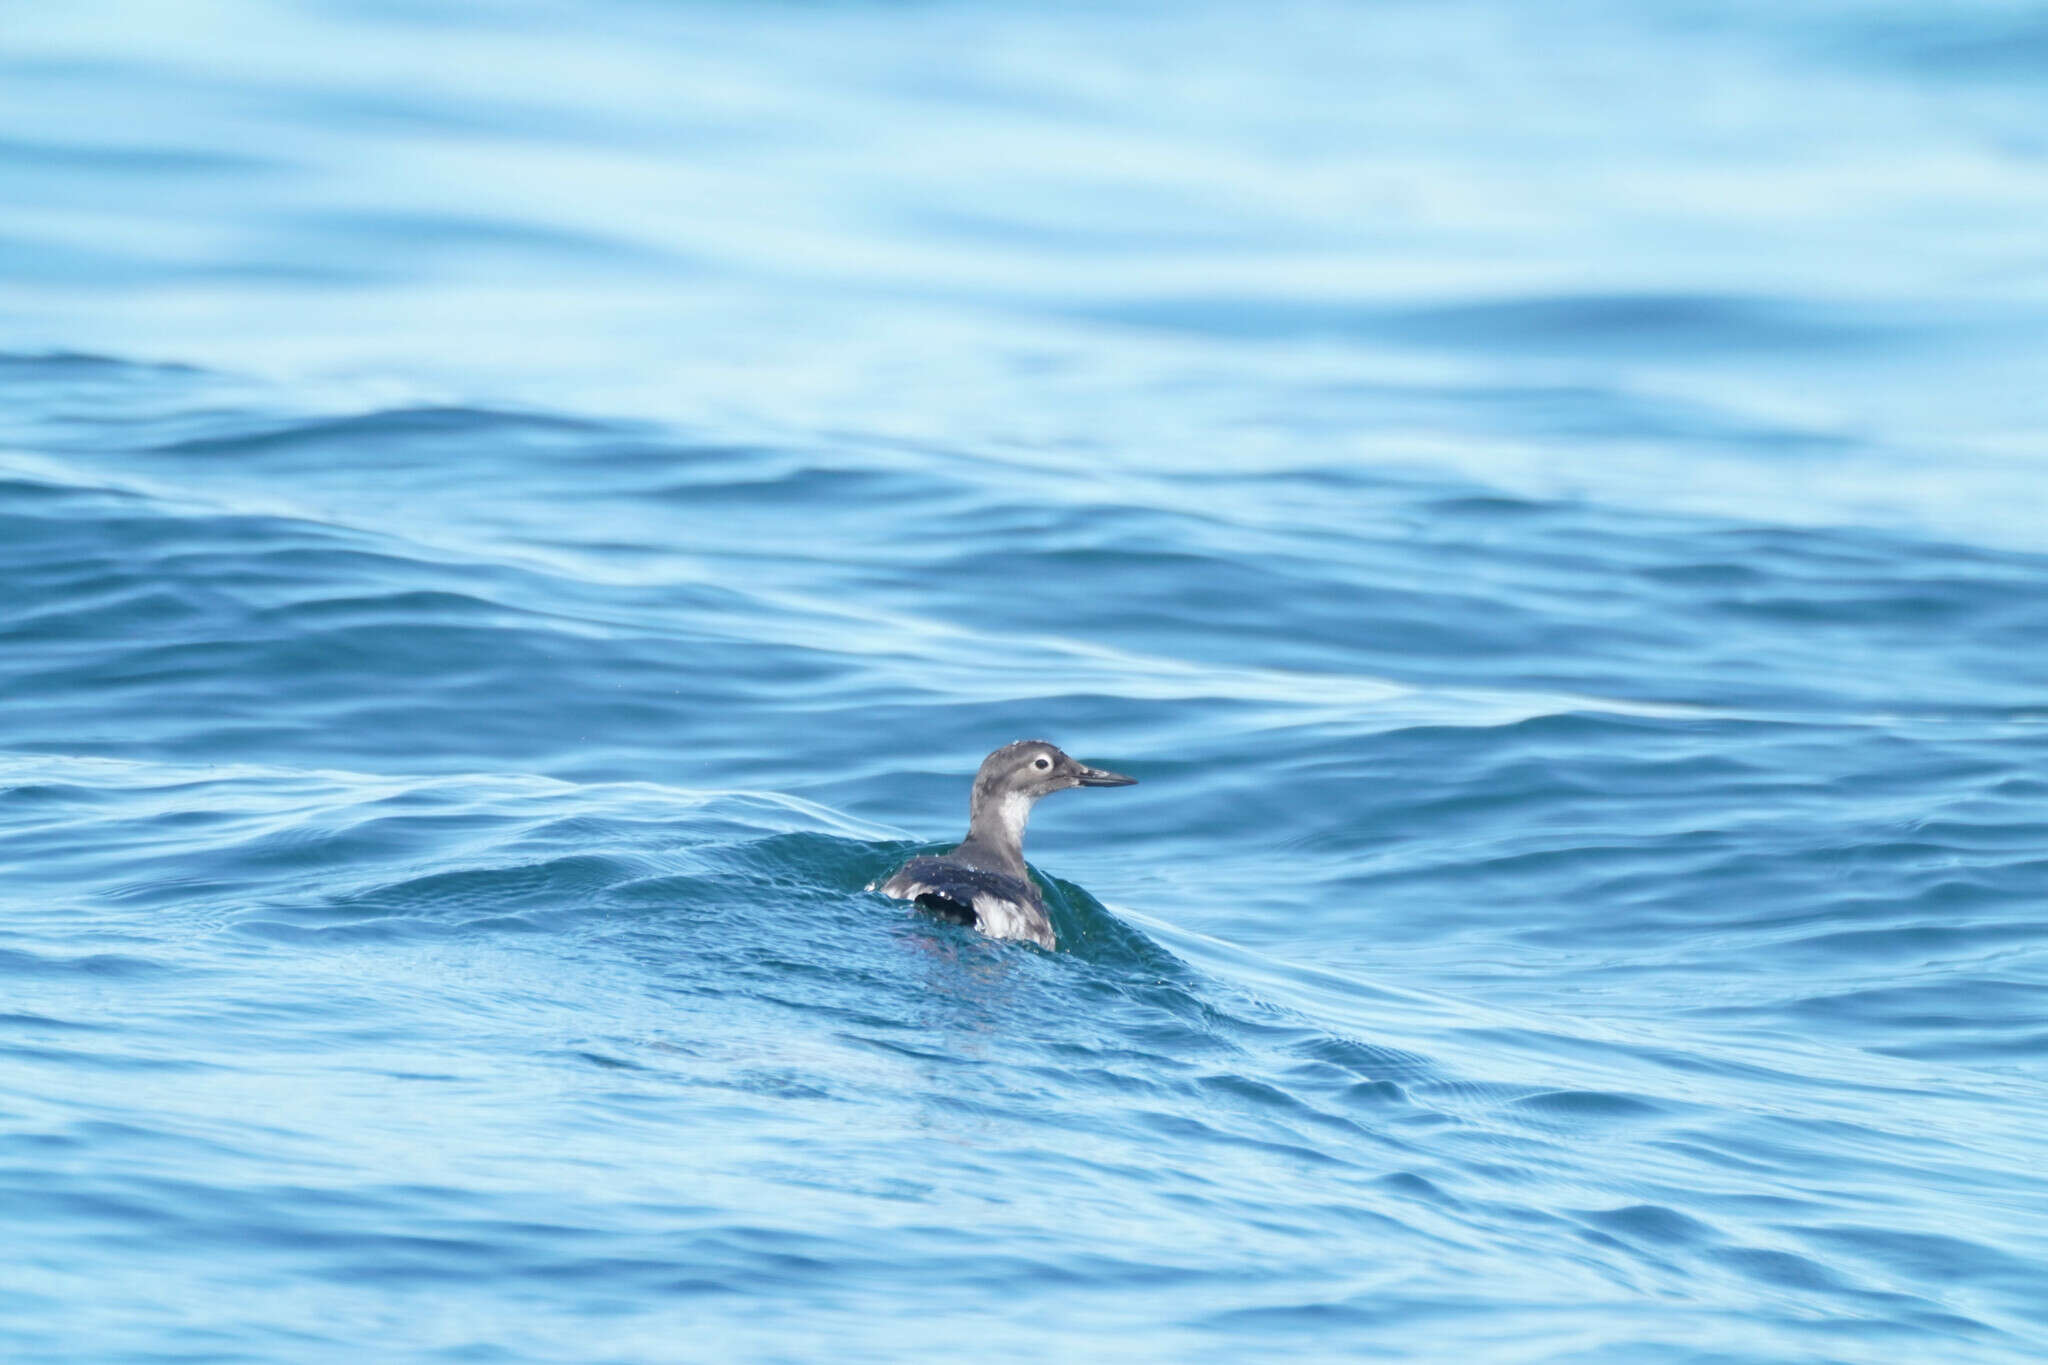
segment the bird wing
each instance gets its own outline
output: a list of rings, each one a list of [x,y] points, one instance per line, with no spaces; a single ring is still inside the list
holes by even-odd
[[[935,857],[916,857],[907,862],[892,875],[872,888],[886,895],[915,902],[924,908],[973,924],[992,937],[1028,939],[1049,949],[1054,946],[1049,922],[1043,914],[1035,888],[1015,878]]]

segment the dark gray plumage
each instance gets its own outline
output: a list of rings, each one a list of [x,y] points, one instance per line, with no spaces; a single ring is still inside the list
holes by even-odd
[[[1052,792],[1080,786],[1118,786],[1134,784],[1137,779],[1081,764],[1047,741],[1026,739],[1001,747],[986,757],[975,777],[970,800],[970,826],[966,840],[943,855],[916,857],[870,888],[977,927],[991,937],[1029,940],[1048,950],[1057,946],[1051,923],[1022,855],[1022,841],[1032,804]]]

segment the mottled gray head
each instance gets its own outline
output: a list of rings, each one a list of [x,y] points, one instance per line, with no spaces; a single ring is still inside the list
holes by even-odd
[[[1079,786],[1120,786],[1135,783],[1134,778],[1081,764],[1047,741],[1027,740],[1006,745],[986,757],[973,781],[969,838],[959,851],[987,858],[996,866],[1022,876],[1021,840],[1032,805],[1040,798],[1052,792]]]
[[[1082,764],[1044,740],[1023,740],[998,748],[985,759],[977,773],[973,788],[973,804],[976,809],[1018,798],[1030,803],[1052,792],[1079,786],[1121,786],[1136,783],[1135,778]]]

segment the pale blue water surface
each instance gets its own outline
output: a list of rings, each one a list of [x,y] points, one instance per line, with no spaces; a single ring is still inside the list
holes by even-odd
[[[1378,1360],[1431,1362],[2034,1361],[2048,1353],[2048,39],[2038,6],[2005,3],[1209,4],[137,3],[10,6],[0,48],[0,1356],[21,1361]],[[1030,848],[1054,892],[1061,951],[992,943],[861,890],[909,849],[959,834],[967,776],[987,748],[1028,734],[1143,779],[1042,807]]]

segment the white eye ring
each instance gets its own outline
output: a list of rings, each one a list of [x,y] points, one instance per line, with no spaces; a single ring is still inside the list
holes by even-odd
[[[1044,756],[1040,756],[1034,762],[1034,766],[1042,771],[1050,768],[1051,762],[1049,758]]]

